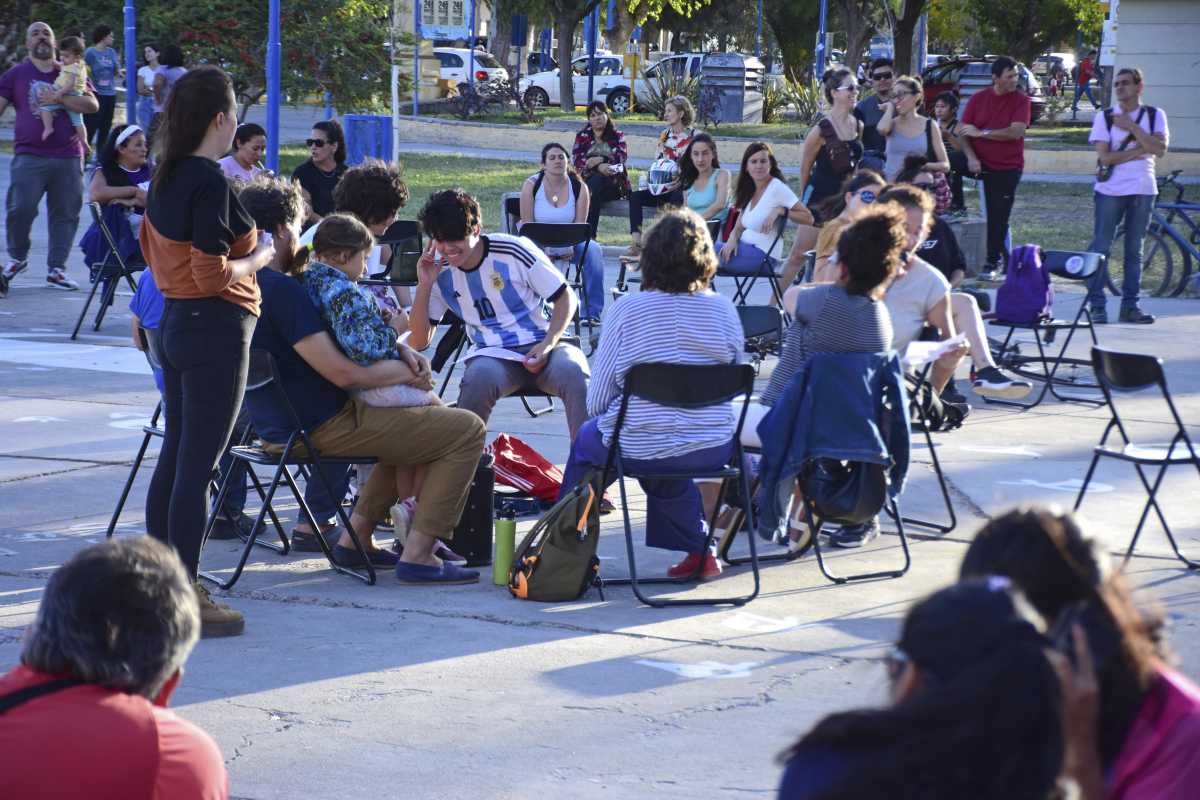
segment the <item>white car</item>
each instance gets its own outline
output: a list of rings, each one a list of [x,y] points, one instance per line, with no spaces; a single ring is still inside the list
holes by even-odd
[[[432,50],[441,63],[440,78],[461,88],[469,83],[468,73],[471,68],[471,50],[467,48],[438,47]],[[474,80],[478,83],[485,83],[491,80],[508,80],[509,72],[487,51],[476,49],[474,53]]]
[[[593,94],[596,99],[604,100],[615,114],[624,114],[630,110],[630,79],[625,76],[622,57],[610,53],[598,54],[596,56],[596,69],[593,81]],[[667,56],[647,67],[640,78],[633,82],[639,102],[646,98],[646,80],[656,80],[669,69],[677,77],[687,76],[698,77],[704,54],[693,53]],[[532,106],[541,107],[559,104],[559,71],[556,69],[527,76],[520,81],[519,91]],[[572,60],[573,97],[578,105],[586,103],[588,95],[588,67],[589,57],[585,55]]]

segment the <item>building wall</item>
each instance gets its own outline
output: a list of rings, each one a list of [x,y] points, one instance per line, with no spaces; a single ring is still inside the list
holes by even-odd
[[[1117,20],[1116,70],[1126,66],[1140,67],[1145,75],[1146,87],[1144,102],[1164,109],[1168,114],[1172,147],[1200,149],[1200,0],[1121,0]]]

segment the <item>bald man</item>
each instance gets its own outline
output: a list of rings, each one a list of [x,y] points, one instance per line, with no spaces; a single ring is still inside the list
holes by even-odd
[[[78,225],[82,199],[82,179],[84,146],[65,114],[55,114],[52,135],[43,140],[38,106],[45,101],[59,72],[55,34],[49,25],[40,21],[28,26],[26,42],[28,58],[0,76],[0,116],[10,104],[15,110],[15,144],[6,203],[6,227],[9,258],[0,276],[0,296],[6,295],[10,281],[28,266],[31,230],[42,196],[46,197],[49,242],[46,287],[74,291],[79,285],[67,276],[66,264]],[[85,114],[97,112],[99,105],[90,83],[86,94],[78,96],[65,96],[58,102],[69,110]]]

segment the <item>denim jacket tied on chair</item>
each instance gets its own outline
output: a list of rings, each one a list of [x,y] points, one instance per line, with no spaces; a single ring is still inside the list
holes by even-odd
[[[889,467],[889,496],[895,498],[901,492],[909,464],[910,434],[907,399],[901,361],[896,352],[814,354],[792,379],[783,394],[756,428],[763,444],[760,471],[758,532],[768,539],[786,524],[786,513],[794,482],[804,464],[812,458],[826,458],[882,464]]]

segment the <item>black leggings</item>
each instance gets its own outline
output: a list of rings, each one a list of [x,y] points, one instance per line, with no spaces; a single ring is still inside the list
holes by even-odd
[[[963,183],[964,175],[970,175],[966,154],[962,151],[948,150],[948,158],[951,169],[949,176],[949,181],[952,194],[952,208],[957,209],[965,208],[965,203],[963,191]]]
[[[631,233],[639,233],[642,227],[643,219],[643,208],[647,206],[660,207],[666,205],[681,207],[684,203],[683,191],[678,189],[661,195],[654,195],[647,189],[641,189],[631,193],[629,197],[629,216]]]
[[[598,173],[587,177],[586,182],[590,195],[590,202],[587,221],[591,228],[593,240],[597,235],[597,228],[603,205],[607,202],[620,199],[621,189],[608,177]]]
[[[987,255],[989,267],[999,264],[1003,268],[1007,253],[1005,243],[1009,229],[1009,222],[1015,199],[1015,194],[1022,175],[1022,170],[991,171],[985,169],[982,174],[986,204],[987,240]]]
[[[164,388],[165,436],[148,493],[146,513],[148,534],[175,547],[191,578],[196,576],[207,512],[208,485],[218,461],[225,449],[241,405],[246,382],[251,339],[257,318],[238,306],[216,297],[194,300],[165,300],[159,331]]]
[[[94,147],[97,152],[102,149],[109,135],[111,129],[116,103],[116,95],[96,95],[99,107],[96,113],[83,115],[85,127],[89,143],[94,142]]]

